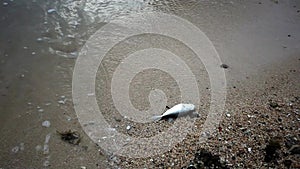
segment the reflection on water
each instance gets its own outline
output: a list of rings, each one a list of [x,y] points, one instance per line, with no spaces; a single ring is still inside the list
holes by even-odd
[[[92,34],[104,24],[117,17],[132,13],[144,11],[157,11],[157,10],[170,13],[174,13],[176,11],[180,11],[185,7],[192,8],[198,1],[193,0],[181,2],[182,1],[166,0],[161,1],[155,0],[67,0],[63,1],[47,1],[43,6],[45,15],[44,22],[45,29],[43,38],[48,40],[50,44],[49,52],[70,58],[77,57],[78,51],[88,37]]]
[[[78,48],[83,45],[84,41],[93,33],[104,23],[108,22],[116,17],[128,14],[133,12],[146,11],[146,10],[151,11],[151,1],[135,0],[130,1],[126,0],[68,0],[64,1],[49,1],[44,5],[45,17],[44,21],[45,27],[44,38],[48,39],[50,44],[49,51],[65,57],[77,57]]]

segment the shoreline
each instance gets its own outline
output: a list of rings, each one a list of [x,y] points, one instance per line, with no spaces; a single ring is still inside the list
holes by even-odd
[[[18,4],[13,1],[9,2],[9,6],[0,6],[0,12],[1,16],[0,25],[3,29],[0,33],[0,71],[0,90],[1,94],[0,103],[0,136],[0,168],[119,168],[181,168],[190,165],[198,149],[204,149],[213,155],[219,156],[222,163],[227,164],[231,168],[284,168],[284,160],[291,160],[294,168],[299,167],[300,155],[290,155],[289,149],[286,145],[287,140],[290,136],[300,140],[300,111],[300,87],[300,40],[299,3],[291,0],[286,2],[261,1],[263,3],[231,1],[233,3],[204,2],[200,5],[191,6],[183,4],[158,5],[153,7],[175,13],[199,26],[207,35],[215,46],[223,62],[229,66],[225,71],[227,82],[227,96],[226,105],[220,127],[210,137],[204,145],[197,143],[205,116],[197,120],[196,126],[182,143],[176,145],[171,151],[154,157],[142,159],[127,159],[120,157],[108,155],[87,136],[78,121],[72,102],[72,80],[73,70],[76,60],[49,52],[49,47],[55,46],[69,52],[81,44],[65,46],[58,39],[59,43],[45,40],[41,42],[36,40],[42,36],[49,37],[44,31],[43,8],[33,2]],[[171,125],[167,122],[153,123],[151,127],[156,127],[156,131],[151,133],[137,130],[142,126],[123,119],[113,117],[110,113],[115,111],[104,92],[109,92],[109,81],[102,72],[107,70],[111,74],[112,65],[119,59],[116,55],[133,48],[129,47],[115,51],[107,61],[108,66],[98,70],[98,101],[102,109],[107,109],[106,118],[113,125],[118,127],[118,131],[126,133],[127,124],[131,124],[133,128],[129,134],[133,136],[139,135],[148,136],[157,133]],[[148,95],[147,90],[152,88],[153,78],[170,78],[157,74],[160,76],[150,75],[139,77],[132,83],[138,94],[133,96],[133,103],[143,109],[148,106]],[[205,115],[209,107],[209,86],[207,74],[201,62],[195,59],[188,60],[192,69],[198,70],[197,75],[203,96],[200,105]],[[277,150],[278,154],[276,158],[277,164],[273,161],[264,163],[265,148],[273,137],[278,137],[281,148]],[[70,144],[62,140],[57,132],[63,132],[71,129],[78,131],[81,137],[79,145]],[[158,39],[158,46],[166,47],[170,44],[175,46],[177,52],[187,58],[193,55],[190,51],[167,39]],[[171,92],[168,104],[174,104],[179,100],[175,84],[164,82],[161,86]],[[83,29],[79,30],[91,34],[93,28]],[[87,35],[80,35],[79,42],[84,42]],[[42,126],[44,121],[50,121],[50,126]],[[56,15],[50,15],[49,19],[57,20]],[[31,22],[25,22],[28,17],[32,17]],[[278,105],[273,108],[270,104],[274,102]],[[55,37],[50,30],[50,38]],[[139,45],[144,45],[143,38]],[[291,144],[299,145],[297,141]]]

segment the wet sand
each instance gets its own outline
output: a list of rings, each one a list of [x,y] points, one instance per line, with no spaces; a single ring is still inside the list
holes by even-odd
[[[8,1],[8,5],[1,5],[0,10],[1,21],[0,42],[0,106],[1,145],[0,150],[0,168],[79,168],[83,166],[90,168],[115,168],[119,166],[123,168],[179,168],[189,165],[198,148],[203,148],[220,156],[222,161],[232,168],[284,168],[283,160],[291,159],[294,168],[299,167],[299,155],[290,155],[288,149],[285,144],[287,137],[292,136],[299,140],[299,123],[300,45],[300,5],[298,1],[266,1],[232,1],[227,3],[215,1],[205,1],[180,3],[176,1],[149,2],[147,9],[162,11],[180,16],[190,21],[206,33],[215,46],[223,62],[230,66],[225,70],[227,82],[227,100],[223,119],[220,125],[223,131],[216,130],[205,145],[197,145],[197,138],[204,119],[199,119],[197,126],[181,144],[176,145],[174,149],[162,155],[144,159],[127,159],[120,157],[114,158],[103,153],[98,146],[89,139],[78,122],[72,103],[72,75],[75,62],[73,55],[93,32],[104,23],[101,20],[92,24],[81,22],[78,29],[73,29],[63,21],[60,21],[64,35],[54,31],[56,21],[64,18],[57,16],[48,16],[48,24],[44,24],[47,11],[52,6],[44,2],[22,2]],[[130,51],[132,48],[122,48],[111,53],[112,58],[105,60],[104,67],[99,69],[97,78],[99,85],[97,96],[100,108],[107,111],[106,118],[114,125],[119,126],[119,132],[124,131],[128,123],[136,127],[136,131],[132,131],[131,135],[140,134],[148,134],[139,131],[139,125],[124,120],[116,121],[109,113],[114,110],[105,93],[109,92],[108,81],[102,72],[112,73],[112,66],[120,53]],[[139,109],[146,109],[149,104],[146,100],[148,91],[156,83],[151,83],[155,77],[170,78],[158,72],[158,76],[149,74],[145,77],[138,77],[132,84],[138,86],[142,83],[144,88],[134,88],[132,101]],[[209,96],[209,85],[206,72],[199,60],[190,60],[191,68],[195,69],[201,89],[203,114],[207,111]],[[264,161],[265,148],[269,140],[274,137],[279,137],[281,148],[277,159],[278,163]],[[76,130],[83,136],[79,145],[72,145],[62,141],[56,131],[64,131],[69,129]],[[168,94],[173,97],[168,100],[168,104],[173,105],[178,101],[178,89],[173,84],[163,83],[160,88],[169,90]],[[154,45],[169,47],[177,46],[176,42],[165,43],[169,40],[153,37],[158,42]],[[180,47],[175,52],[182,53],[187,57],[194,55],[185,49]],[[69,34],[79,33],[75,40],[71,40],[65,37]],[[43,127],[41,122],[48,120],[52,123],[49,128]],[[169,126],[167,122],[161,122],[158,128],[162,130]],[[270,102],[277,102],[279,107],[274,108],[270,107]],[[144,36],[140,40],[143,45],[150,37]],[[64,41],[70,41],[72,45],[62,45]],[[48,37],[41,42],[37,39],[41,37]],[[42,150],[49,145],[49,152]],[[63,105],[58,101],[67,101]],[[70,28],[64,31],[64,26]],[[49,27],[49,32],[44,32]]]

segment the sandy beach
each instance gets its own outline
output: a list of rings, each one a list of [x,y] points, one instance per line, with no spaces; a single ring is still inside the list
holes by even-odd
[[[81,169],[106,168],[182,168],[186,169],[199,168],[300,168],[300,53],[300,2],[296,0],[228,1],[146,1],[70,1],[22,1],[2,0],[0,4],[0,98],[0,169],[15,168],[77,168]],[[227,67],[218,66],[219,70],[224,70],[226,77],[226,104],[219,124],[212,133],[206,135],[207,139],[205,143],[199,143],[202,128],[209,110],[211,88],[208,74],[204,64],[185,46],[173,39],[156,35],[145,34],[127,39],[124,43],[116,45],[104,59],[97,72],[95,94],[99,108],[108,123],[117,131],[134,138],[150,138],[172,126],[174,122],[164,121],[142,124],[122,116],[114,105],[111,92],[111,81],[117,67],[126,53],[152,47],[168,49],[183,59],[195,75],[201,98],[197,106],[201,115],[195,122],[182,142],[175,145],[168,151],[154,156],[142,158],[129,158],[107,153],[99,143],[95,143],[80,123],[74,107],[72,88],[73,71],[81,49],[92,34],[115,18],[133,12],[144,12],[147,11],[158,11],[178,16],[192,23],[205,33],[215,48],[221,60]],[[148,95],[154,88],[165,92],[167,106],[173,106],[181,102],[180,88],[170,75],[160,70],[146,70],[134,77],[129,88],[131,103],[137,110],[147,110],[150,106]],[[77,132],[78,138],[64,137],[60,134],[69,130]],[[154,149],[160,145],[152,145]]]

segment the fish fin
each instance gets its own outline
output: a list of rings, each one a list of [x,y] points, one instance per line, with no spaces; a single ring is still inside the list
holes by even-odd
[[[201,115],[196,111],[192,113],[190,117],[194,117],[197,118],[201,117]]]
[[[163,115],[156,115],[158,116],[154,116],[151,118],[153,121],[157,121],[161,120],[162,116]]]

